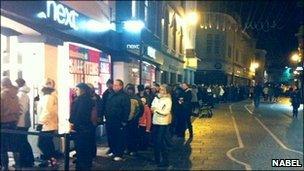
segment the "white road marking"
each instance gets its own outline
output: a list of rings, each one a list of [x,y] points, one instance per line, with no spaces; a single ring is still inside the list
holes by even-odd
[[[227,157],[231,159],[233,161],[241,165],[245,166],[245,169],[248,170],[252,170],[252,167],[248,164],[244,162],[238,160],[233,157],[231,153],[235,150],[244,148],[244,145],[240,135],[240,133],[235,120],[234,116],[231,116],[233,121],[233,123],[235,130],[239,146],[237,147],[235,147],[226,152]],[[230,112],[231,114],[233,113],[232,110],[232,106],[234,104],[229,105]]]
[[[229,107],[231,115],[233,113],[232,110],[232,106],[235,104],[230,104]]]
[[[252,110],[251,112],[249,108],[248,110],[248,105],[246,105],[244,106],[247,111],[252,115],[253,114]]]
[[[264,125],[261,121],[261,120],[254,116],[255,118],[259,123],[272,137],[283,149],[296,153],[303,155],[303,152],[288,148],[280,139],[269,130],[267,126]],[[253,114],[253,112],[249,110],[246,106],[247,105],[243,106],[246,108],[249,113]]]

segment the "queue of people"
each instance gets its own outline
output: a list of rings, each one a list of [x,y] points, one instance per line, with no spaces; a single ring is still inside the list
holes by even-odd
[[[249,97],[253,99],[255,107],[259,107],[260,98],[263,94],[265,99],[271,99],[273,94],[275,100],[280,95],[279,87],[274,87],[273,92],[271,86],[262,87],[260,83],[253,87],[247,86],[230,85],[226,86],[220,85],[190,85],[186,83],[178,84],[173,86],[165,84],[161,85],[154,83],[152,87],[140,85],[129,84],[125,85],[121,79],[107,81],[107,89],[101,97],[95,93],[94,85],[87,83],[81,83],[77,84],[74,90],[75,95],[72,99],[70,115],[69,121],[71,126],[71,132],[75,146],[76,156],[76,170],[90,170],[97,152],[96,139],[96,129],[98,125],[105,124],[109,149],[107,153],[107,156],[118,162],[123,160],[124,155],[136,156],[138,151],[147,150],[149,146],[154,148],[154,158],[155,164],[159,167],[166,167],[170,165],[168,149],[172,144],[171,140],[173,136],[177,138],[184,139],[188,129],[190,139],[194,137],[191,120],[191,116],[196,113],[198,108],[204,103],[213,107],[218,103],[233,102],[245,99]],[[27,131],[31,126],[29,110],[29,98],[27,94],[29,89],[23,79],[16,80],[17,87],[13,86],[9,78],[3,78],[1,81],[1,129],[13,129]],[[56,133],[58,129],[58,103],[54,80],[47,79],[41,91],[43,96],[39,99],[38,111],[39,117],[37,130],[45,134],[51,135]],[[5,171],[8,167],[8,158],[7,153],[9,150],[13,151],[18,167],[30,167],[34,165],[34,156],[26,135],[18,136],[11,134],[3,134],[1,141],[1,165]],[[55,148],[53,140],[53,136],[39,136],[38,141],[38,146],[42,153],[42,158],[41,167],[51,166],[56,168],[57,162]],[[295,87],[290,93],[294,117],[297,117],[298,110],[300,103],[299,90]],[[11,143],[17,139],[18,143]]]

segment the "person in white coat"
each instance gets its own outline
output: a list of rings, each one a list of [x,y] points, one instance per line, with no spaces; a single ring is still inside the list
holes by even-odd
[[[169,166],[168,157],[168,151],[166,143],[166,136],[168,128],[171,123],[172,117],[171,113],[172,103],[171,95],[170,95],[168,86],[166,85],[161,85],[159,91],[159,93],[154,99],[151,106],[153,113],[153,117],[152,121],[153,125],[153,133],[155,142],[154,147],[154,153],[155,161],[159,168],[160,167],[165,167]]]
[[[37,130],[43,132],[43,133],[52,134],[56,133],[58,129],[58,105],[57,94],[55,90],[55,84],[54,80],[47,78],[46,82],[41,91],[42,91],[43,95],[40,100],[38,106],[38,112],[39,116]],[[52,136],[39,136],[38,141],[38,146],[41,151],[42,151],[45,161],[40,164],[41,168],[46,166],[50,163],[52,166],[56,166],[57,162],[55,158],[55,148]]]
[[[18,97],[21,110],[21,114],[17,123],[17,130],[26,131],[28,131],[31,126],[30,109],[30,100],[28,94],[30,92],[30,88],[26,86],[24,79],[20,78],[19,78],[15,81],[17,84],[19,89],[17,95]],[[14,152],[14,154],[15,159],[17,167],[32,167],[34,164],[34,158],[32,149],[28,141],[27,136],[26,134],[20,134],[22,135],[18,135],[16,142],[18,145],[19,160],[16,159],[18,158]]]

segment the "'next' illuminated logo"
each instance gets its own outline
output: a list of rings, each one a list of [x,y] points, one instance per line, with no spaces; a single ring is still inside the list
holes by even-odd
[[[70,27],[77,31],[78,28],[76,23],[76,19],[79,15],[76,11],[72,10],[69,10],[66,6],[65,8],[62,4],[58,4],[54,1],[46,1],[46,14],[45,12],[41,12],[36,15],[40,18],[50,18],[57,22],[57,23],[65,25]]]

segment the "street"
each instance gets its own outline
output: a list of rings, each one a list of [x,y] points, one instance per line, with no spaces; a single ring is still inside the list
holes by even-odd
[[[214,110],[214,114],[212,118],[194,118],[193,125],[195,129],[194,133],[194,137],[192,141],[182,140],[173,138],[175,145],[170,151],[170,161],[171,163],[170,170],[233,170],[276,170],[281,169],[286,170],[303,170],[303,109],[302,105],[300,110],[298,119],[293,119],[291,115],[291,110],[288,105],[288,100],[283,98],[278,104],[262,103],[259,109],[253,110],[250,100],[231,104],[221,104]],[[93,165],[95,170],[153,170],[157,168],[153,163],[153,151],[151,149],[146,152],[140,152],[137,157],[127,156],[123,162],[115,162],[106,157],[107,146],[104,139],[98,147],[98,156]],[[271,159],[299,159],[302,166],[302,168],[290,167],[275,168],[271,166]],[[71,163],[71,170],[75,166]]]

